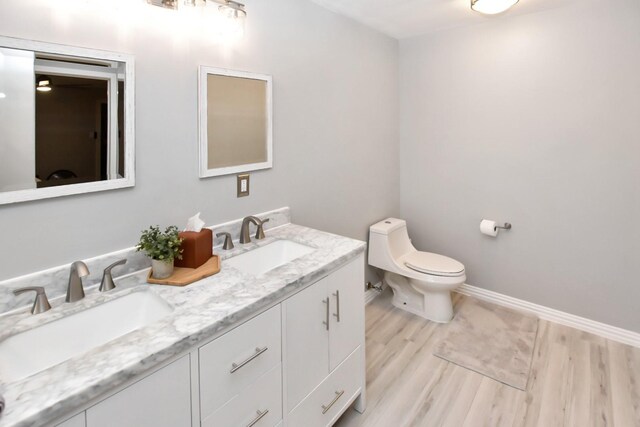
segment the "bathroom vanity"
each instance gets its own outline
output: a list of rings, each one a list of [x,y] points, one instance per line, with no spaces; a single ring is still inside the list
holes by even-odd
[[[165,302],[171,311],[160,319],[44,370],[6,384],[7,411],[0,421],[0,426],[55,425],[67,427],[143,426],[330,426],[355,400],[357,409],[364,410],[365,400],[364,327],[364,242],[346,238],[292,224],[285,224],[268,231],[265,239],[238,246],[232,251],[217,251],[223,257],[221,273],[183,288],[146,285],[146,270],[115,281],[118,288],[103,294],[89,292],[86,298],[75,305],[59,305],[43,315],[31,316],[23,312],[11,314],[0,319],[11,330],[0,339],[69,316],[70,312],[82,313],[132,295],[151,293]],[[258,274],[246,272],[255,264],[250,257],[255,250],[265,263],[281,264]]]

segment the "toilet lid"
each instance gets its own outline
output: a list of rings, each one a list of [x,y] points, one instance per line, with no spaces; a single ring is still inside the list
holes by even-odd
[[[423,273],[441,276],[460,276],[464,271],[464,265],[457,261],[451,258],[437,254],[419,251],[415,251],[406,256],[403,263],[410,269]]]

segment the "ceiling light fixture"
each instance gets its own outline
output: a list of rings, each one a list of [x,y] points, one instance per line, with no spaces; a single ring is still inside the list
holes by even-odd
[[[40,76],[37,78],[36,85],[36,90],[40,92],[49,92],[52,90],[51,83],[51,78],[47,76]]]
[[[478,12],[491,15],[501,13],[507,10],[516,4],[519,0],[471,0],[471,9]]]

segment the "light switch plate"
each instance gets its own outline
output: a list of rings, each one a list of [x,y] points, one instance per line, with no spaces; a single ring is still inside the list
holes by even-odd
[[[237,177],[237,197],[244,197],[249,196],[250,192],[250,174],[238,174]]]

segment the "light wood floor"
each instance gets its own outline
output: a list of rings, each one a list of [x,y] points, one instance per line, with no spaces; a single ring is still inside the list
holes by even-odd
[[[530,376],[526,392],[518,390],[433,356],[432,352],[447,326],[427,321],[392,306],[389,289],[366,307],[367,410],[361,415],[350,408],[337,423],[336,427],[463,426],[516,426],[520,427],[595,426],[640,427],[640,350],[551,322],[540,321]],[[454,303],[466,297],[455,294]]]

